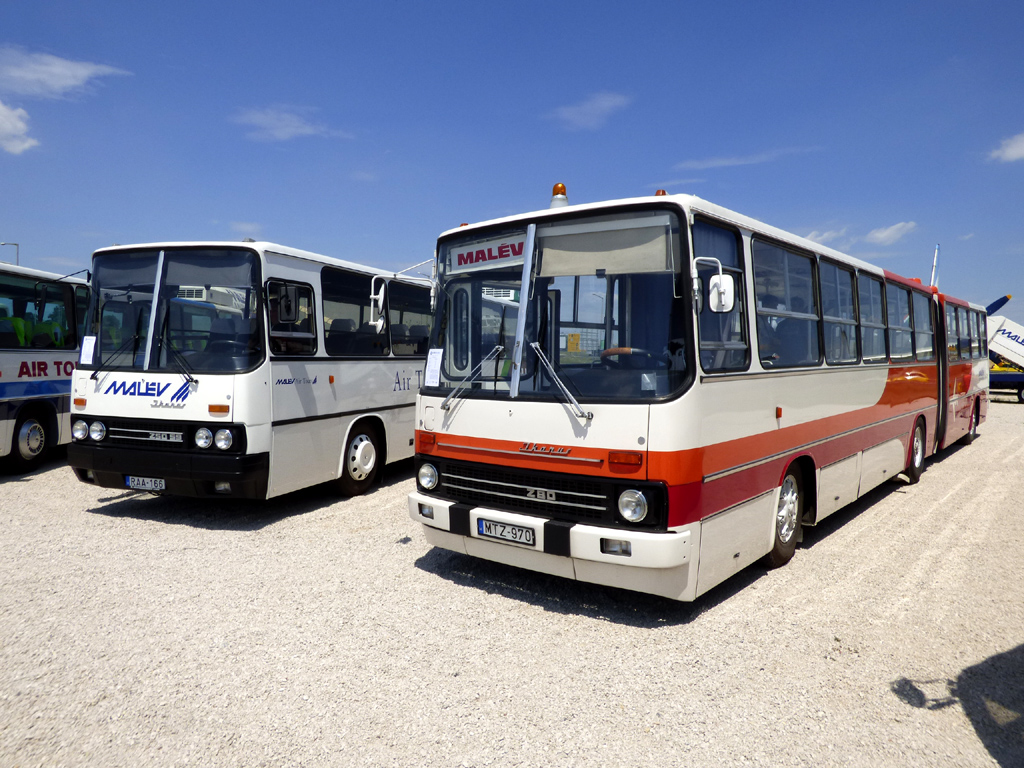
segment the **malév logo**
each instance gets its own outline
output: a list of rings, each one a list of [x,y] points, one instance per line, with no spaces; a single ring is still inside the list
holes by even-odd
[[[135,381],[130,383],[122,381],[114,381],[103,393],[107,394],[155,398],[151,404],[155,407],[161,407],[182,408],[191,391],[190,385],[187,381],[172,394],[169,403],[164,403],[159,400],[170,387],[170,383],[161,384],[156,382]]]

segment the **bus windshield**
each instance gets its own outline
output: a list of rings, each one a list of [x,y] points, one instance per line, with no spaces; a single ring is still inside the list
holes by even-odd
[[[90,331],[97,339],[91,366],[156,371],[231,373],[252,369],[265,358],[259,321],[260,269],[256,253],[241,249],[182,248],[178,249],[151,249],[98,253],[93,262],[93,300],[88,314]]]
[[[678,393],[691,379],[693,367],[688,336],[690,302],[685,282],[677,279],[682,261],[678,219],[666,210],[641,211],[537,223],[533,254],[523,252],[529,240],[526,229],[495,231],[443,242],[439,250],[439,288],[434,346],[443,348],[439,388],[453,388],[465,380],[475,396],[511,397],[516,342],[523,349],[517,395],[524,398],[561,399],[561,384],[576,398],[601,401],[645,401]],[[529,269],[527,296],[523,297],[523,269]]]

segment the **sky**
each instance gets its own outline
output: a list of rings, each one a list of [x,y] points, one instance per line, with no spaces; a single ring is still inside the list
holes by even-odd
[[[935,245],[940,245],[939,288],[981,304],[1015,294],[1001,313],[1024,325],[1024,4],[1018,0],[902,2],[573,2],[272,2],[68,2],[0,0],[0,242],[0,259],[63,274],[87,267],[92,251],[106,245],[174,240],[263,239],[396,271],[431,258],[438,234],[456,225],[548,207],[553,183],[565,183],[571,204],[649,195],[658,189],[693,194],[907,276],[929,280]]]

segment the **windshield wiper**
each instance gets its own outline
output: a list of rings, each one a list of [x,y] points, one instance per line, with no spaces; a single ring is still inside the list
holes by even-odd
[[[165,341],[160,341],[170,353],[169,357],[173,363],[175,368],[185,379],[188,384],[198,384],[198,380],[192,375],[193,370],[184,355],[176,349],[169,339]]]
[[[561,392],[572,406],[576,416],[588,420],[593,420],[593,412],[585,412],[580,405],[567,388],[555,371],[553,366],[544,354],[539,343],[540,342],[531,342],[530,346],[536,353],[538,357],[544,365]]]
[[[470,384],[481,374],[484,364],[501,354],[505,350],[502,345],[496,345],[491,352],[487,354],[466,378],[462,379],[457,386],[445,399],[439,407],[443,410],[448,410],[450,401],[457,396],[459,392]]]
[[[138,333],[127,337],[120,347],[119,347],[104,360],[102,360],[102,350],[100,351],[101,359],[100,363],[90,376],[90,380],[95,380],[102,371],[113,366],[111,361],[121,354],[127,351],[129,345],[132,345],[132,358],[134,361],[135,353],[135,345],[139,337]]]

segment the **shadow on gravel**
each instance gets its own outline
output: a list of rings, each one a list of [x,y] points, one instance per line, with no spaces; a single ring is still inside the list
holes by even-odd
[[[714,588],[693,603],[682,603],[655,596],[561,578],[475,558],[439,548],[433,548],[415,562],[416,567],[456,584],[527,603],[555,613],[579,616],[641,628],[657,628],[688,624],[704,612],[729,599],[765,574],[764,568],[754,565]]]
[[[0,484],[19,482],[29,482],[35,475],[65,466],[67,462],[65,446],[58,446],[50,451],[38,468],[30,472],[22,472],[15,469],[12,462],[6,457],[0,461]]]
[[[130,518],[214,530],[254,531],[268,527],[288,518],[327,508],[335,504],[345,504],[350,500],[340,494],[329,482],[269,500],[205,499],[165,495],[153,495],[146,492],[110,489],[99,489],[106,494],[98,499],[101,505],[88,509],[90,513],[119,518]],[[368,493],[410,481],[413,476],[413,463],[411,459],[388,466],[383,478]]]
[[[1024,764],[1024,644],[1007,652],[993,656],[978,664],[963,670],[956,680],[934,680],[916,681],[901,677],[890,685],[892,692],[907,704],[919,709],[935,710],[954,705],[959,702],[989,754],[1004,768],[1018,768]]]

